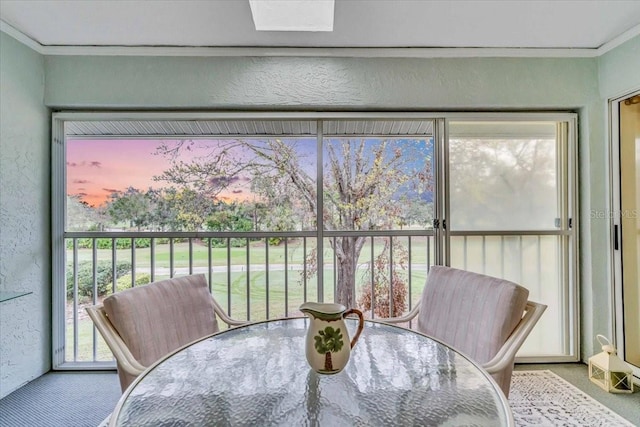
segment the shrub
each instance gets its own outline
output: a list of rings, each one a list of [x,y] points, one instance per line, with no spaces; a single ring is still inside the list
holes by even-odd
[[[212,248],[227,248],[227,238],[210,238],[209,240]],[[242,247],[246,247],[247,243],[247,238],[231,238],[229,243],[231,247],[238,248]],[[258,240],[260,239],[252,238],[254,239],[248,239],[251,241]]]
[[[117,292],[132,288],[131,277],[130,273],[123,276],[117,279],[116,284],[116,288]],[[136,286],[139,286],[147,284],[151,282],[151,278],[150,274],[146,273],[139,273],[141,274],[136,274],[136,278],[135,282]]]
[[[364,311],[370,311],[372,308],[372,299],[373,301],[373,312],[377,318],[390,318],[390,308],[389,287],[388,280],[383,283],[375,282],[373,288],[374,297],[371,296],[372,291],[371,286],[365,286],[362,288],[358,302],[360,308]],[[393,316],[399,316],[403,314],[406,309],[407,287],[406,283],[394,272],[393,277]]]
[[[374,260],[373,265],[369,265],[368,271],[364,274],[368,276],[373,268],[373,287],[365,285],[362,289],[358,301],[359,307],[364,311],[373,311],[376,317],[382,318],[386,318],[390,317],[390,302],[393,301],[393,316],[398,316],[404,313],[407,306],[407,301],[408,287],[398,270],[404,270],[406,267],[406,261],[408,258],[408,254],[406,250],[396,239],[391,242],[386,238],[383,250]],[[397,264],[393,271],[391,281],[388,274],[390,266],[390,262],[388,254],[392,244],[395,256],[394,259]],[[393,295],[390,295],[390,288],[393,288]]]
[[[112,249],[112,238],[99,238],[95,240],[97,249]],[[77,239],[77,249],[92,249],[94,239],[88,238],[81,238]],[[131,238],[116,238],[116,249],[131,249]],[[136,238],[135,240],[136,248],[149,248],[151,244],[151,238]],[[167,238],[156,238],[156,244],[166,244],[170,240]],[[67,239],[66,246],[69,250],[73,249],[73,240]],[[176,242],[183,239],[175,239],[174,242]]]
[[[78,280],[78,296],[93,298],[93,261],[83,261],[78,264],[77,278]],[[98,296],[106,294],[113,282],[113,271],[111,261],[98,261],[96,267],[96,281]],[[68,265],[66,271],[66,286],[67,298],[73,298],[73,267]],[[116,279],[131,271],[131,263],[124,261],[116,263]]]
[[[285,238],[275,237],[270,237],[268,240],[269,245],[274,246],[279,246],[280,244],[284,239]]]

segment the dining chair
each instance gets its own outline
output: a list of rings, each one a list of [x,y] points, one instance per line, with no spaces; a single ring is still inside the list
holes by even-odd
[[[427,281],[418,304],[405,316],[379,320],[393,324],[406,323],[417,316],[417,330],[446,344],[465,354],[491,374],[504,393],[508,398],[515,355],[548,306],[528,300],[529,290],[513,282],[481,274],[444,266],[432,266],[429,271]]]
[[[97,304],[86,309],[92,320],[116,359],[121,388],[123,392],[139,374],[162,357],[177,349],[198,339],[219,331],[217,319],[219,318],[230,326],[238,326],[246,323],[229,317],[211,295],[205,276],[202,273],[159,281],[113,294],[103,300],[103,304]]]

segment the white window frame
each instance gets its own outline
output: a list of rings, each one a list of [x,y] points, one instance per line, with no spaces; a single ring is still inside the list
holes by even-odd
[[[64,363],[65,343],[65,258],[64,235],[66,204],[66,162],[65,121],[151,120],[292,120],[296,119],[313,120],[411,120],[421,119],[435,121],[433,129],[436,185],[435,193],[434,216],[445,219],[449,208],[441,201],[448,190],[448,184],[443,178],[447,175],[442,165],[446,165],[446,150],[442,150],[443,142],[448,140],[448,121],[547,121],[566,122],[568,127],[566,170],[561,171],[569,182],[566,210],[573,223],[570,233],[564,233],[569,237],[568,252],[564,255],[567,304],[563,313],[568,327],[564,355],[521,360],[521,362],[571,362],[579,360],[579,282],[578,265],[579,231],[577,181],[577,114],[564,112],[497,112],[487,113],[469,112],[443,113],[389,112],[367,113],[347,112],[337,113],[265,112],[258,113],[185,112],[59,112],[52,115],[52,293],[53,310],[52,315],[52,360],[54,369],[100,369],[114,365]],[[439,250],[436,254],[436,263],[446,263],[448,259],[446,240],[449,236],[447,232],[434,230],[436,240],[441,238]],[[318,128],[318,140],[322,141],[322,130]],[[318,251],[322,250],[321,238],[318,242]]]

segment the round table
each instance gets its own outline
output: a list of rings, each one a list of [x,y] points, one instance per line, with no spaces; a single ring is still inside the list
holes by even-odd
[[[408,425],[451,426],[462,425],[485,426],[513,426],[513,418],[506,399],[490,376],[469,359],[443,344],[424,335],[399,327],[368,321],[345,369],[334,375],[317,374],[309,368],[305,357],[304,340],[309,321],[305,318],[275,320],[250,324],[209,336],[178,350],[149,368],[125,391],[111,417],[110,426],[276,426],[379,426]],[[347,319],[347,327],[352,337],[357,322]]]

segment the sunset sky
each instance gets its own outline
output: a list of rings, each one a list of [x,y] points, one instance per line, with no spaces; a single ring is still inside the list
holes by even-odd
[[[129,186],[145,191],[150,187],[157,189],[167,186],[166,182],[154,181],[153,177],[160,174],[171,166],[170,161],[164,156],[153,154],[160,143],[160,140],[67,140],[67,194],[80,196],[82,200],[93,206],[98,206],[104,203],[114,191],[125,191]],[[247,199],[247,180],[230,187],[226,194],[220,194],[224,198]],[[192,158],[202,155],[204,150],[195,149],[182,155],[181,159],[187,161]]]
[[[111,194],[117,191],[125,191],[129,186],[144,191],[150,188],[158,189],[171,185],[165,181],[153,181],[153,176],[158,176],[171,167],[171,162],[166,156],[153,154],[161,143],[171,144],[178,141],[150,139],[88,139],[68,139],[66,148],[67,176],[67,195],[79,195],[81,200],[97,207],[108,201]],[[313,138],[301,138],[282,141],[292,144],[299,160],[299,164],[310,176],[314,176],[317,168],[317,141]],[[413,159],[405,166],[422,170],[432,148],[431,144],[423,141],[414,141],[410,145],[408,141],[399,139],[387,147],[390,153],[401,147]],[[249,190],[253,176],[232,176],[231,184],[217,197],[223,200],[246,200],[255,197]],[[222,142],[215,140],[197,140],[187,149],[180,150],[180,160],[188,163],[216,151],[216,147]],[[232,162],[240,163],[247,159],[247,151],[239,149],[231,154]],[[380,141],[373,138],[366,141],[370,154]],[[411,147],[418,148],[418,152],[412,152]],[[251,141],[259,146],[262,141]],[[338,138],[334,143],[341,143]]]
[[[67,195],[79,195],[82,200],[93,206],[99,206],[106,202],[114,191],[125,191],[129,186],[145,191],[150,187],[158,190],[169,184],[162,181],[154,181],[153,177],[170,168],[171,163],[167,157],[153,154],[162,141],[149,139],[141,140],[118,139],[114,140],[98,139],[89,140],[69,139],[67,143]],[[233,181],[225,191],[217,196],[223,200],[245,200],[254,196],[250,191],[250,177],[245,177]],[[218,141],[213,140],[200,140],[188,150],[181,151],[180,160],[188,162],[198,157],[204,156],[214,150]],[[296,148],[300,156],[306,158],[305,165],[313,175],[315,169],[315,140],[302,140],[303,143]]]

